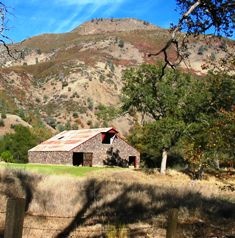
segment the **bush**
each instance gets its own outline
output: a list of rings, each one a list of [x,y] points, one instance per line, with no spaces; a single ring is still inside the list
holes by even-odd
[[[210,56],[210,60],[213,61],[217,60],[216,59],[216,56],[214,52],[212,52]]]
[[[71,125],[70,121],[67,121],[65,125],[65,130],[71,130]]]
[[[88,109],[92,111],[94,106],[94,103],[92,98],[88,97],[87,99]]]
[[[74,124],[71,126],[72,130],[78,130],[78,125],[76,124]]]
[[[65,130],[65,126],[61,124],[58,124],[56,128],[57,130],[61,132]]]
[[[8,151],[3,151],[0,156],[1,160],[5,161],[6,162],[13,163],[14,161],[14,160],[13,156],[11,152],[7,150]]]
[[[92,121],[90,120],[88,120],[87,123],[88,126],[92,127]]]
[[[11,160],[11,154],[13,159],[12,161],[19,163],[23,163],[28,162],[27,155],[28,157],[28,150],[36,145],[40,140],[40,138],[39,138],[30,131],[30,129],[21,125],[15,125],[14,129],[15,133],[10,134],[6,134],[1,141],[0,146],[0,150],[1,158],[3,155],[3,158],[7,160]]]
[[[67,81],[63,81],[62,84],[62,88],[67,87],[68,86],[68,82]]]
[[[1,117],[2,119],[6,119],[7,117],[6,113],[1,113]]]
[[[0,119],[0,127],[4,127],[5,125],[4,120],[2,119]]]
[[[201,45],[198,50],[197,54],[199,55],[203,55],[206,50],[207,52],[207,47],[203,45]]]
[[[36,53],[40,55],[42,53],[40,48],[38,48],[37,50],[36,48]]]
[[[118,47],[123,48],[124,46],[124,42],[121,38],[118,43]]]
[[[74,118],[78,118],[78,113],[76,112],[74,112],[73,115]]]
[[[108,122],[118,117],[119,113],[120,113],[120,109],[113,106],[106,106],[102,104],[99,104],[97,107],[97,109],[95,113],[99,120],[103,121],[104,122]]]
[[[48,116],[50,117],[48,117],[45,119],[46,123],[52,127],[52,128],[56,128],[56,119],[52,117]]]

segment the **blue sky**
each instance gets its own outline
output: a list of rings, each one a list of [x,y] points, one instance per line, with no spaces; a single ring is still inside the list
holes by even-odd
[[[171,22],[177,23],[178,14],[175,10],[176,7],[175,0],[47,0],[3,0],[2,2],[6,4],[11,15],[8,15],[8,22],[7,24],[8,30],[4,33],[15,42],[18,42],[29,37],[30,37],[44,33],[61,33],[70,31],[84,22],[93,18],[104,18],[113,17],[115,18],[130,17],[148,21],[163,28],[169,28]]]

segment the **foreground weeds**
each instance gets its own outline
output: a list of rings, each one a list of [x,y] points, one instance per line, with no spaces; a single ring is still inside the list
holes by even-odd
[[[2,212],[4,211],[7,197],[25,197],[27,205],[24,226],[24,237],[55,237],[59,238],[66,237],[165,237],[168,211],[172,208],[179,208],[179,216],[178,237],[232,237],[235,233],[235,205],[232,199],[235,195],[233,191],[227,191],[223,197],[223,192],[220,188],[221,182],[217,181],[213,183],[209,180],[205,183],[199,182],[193,182],[183,175],[177,174],[170,174],[165,177],[160,175],[146,175],[141,172],[131,171],[120,171],[105,173],[100,173],[84,179],[79,179],[63,176],[52,176],[38,175],[17,170],[3,170],[0,175],[0,186],[1,194],[0,199]],[[4,215],[0,221],[0,228],[4,223]]]

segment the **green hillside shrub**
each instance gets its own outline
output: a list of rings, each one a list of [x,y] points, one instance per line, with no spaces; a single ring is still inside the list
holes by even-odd
[[[6,150],[7,151],[3,151],[0,155],[0,160],[11,163],[15,162],[14,161],[14,159],[12,153],[10,151]]]
[[[5,125],[4,120],[2,119],[0,119],[0,127],[4,127]]]
[[[103,122],[108,122],[118,117],[120,113],[120,109],[113,106],[106,106],[102,104],[99,104],[96,109],[96,112],[95,113],[98,119]]]
[[[74,118],[78,118],[78,113],[77,112],[73,112],[73,116]]]
[[[1,113],[1,118],[4,119],[8,118],[7,117],[6,113],[1,112],[3,113]]]
[[[0,156],[4,161],[9,162],[25,163],[28,162],[27,153],[28,155],[28,150],[44,140],[48,137],[50,136],[45,129],[46,128],[38,129],[31,129],[27,127],[25,127],[21,125],[15,125],[14,127],[15,133],[11,133],[4,135],[0,142]],[[46,133],[46,138],[45,136]]]

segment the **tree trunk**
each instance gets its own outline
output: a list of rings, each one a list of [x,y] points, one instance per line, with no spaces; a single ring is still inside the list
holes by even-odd
[[[160,171],[161,174],[165,174],[166,170],[167,156],[167,149],[164,148],[162,154],[161,168]]]
[[[220,167],[220,163],[218,158],[217,158],[214,160],[216,169],[218,169],[219,171]]]

